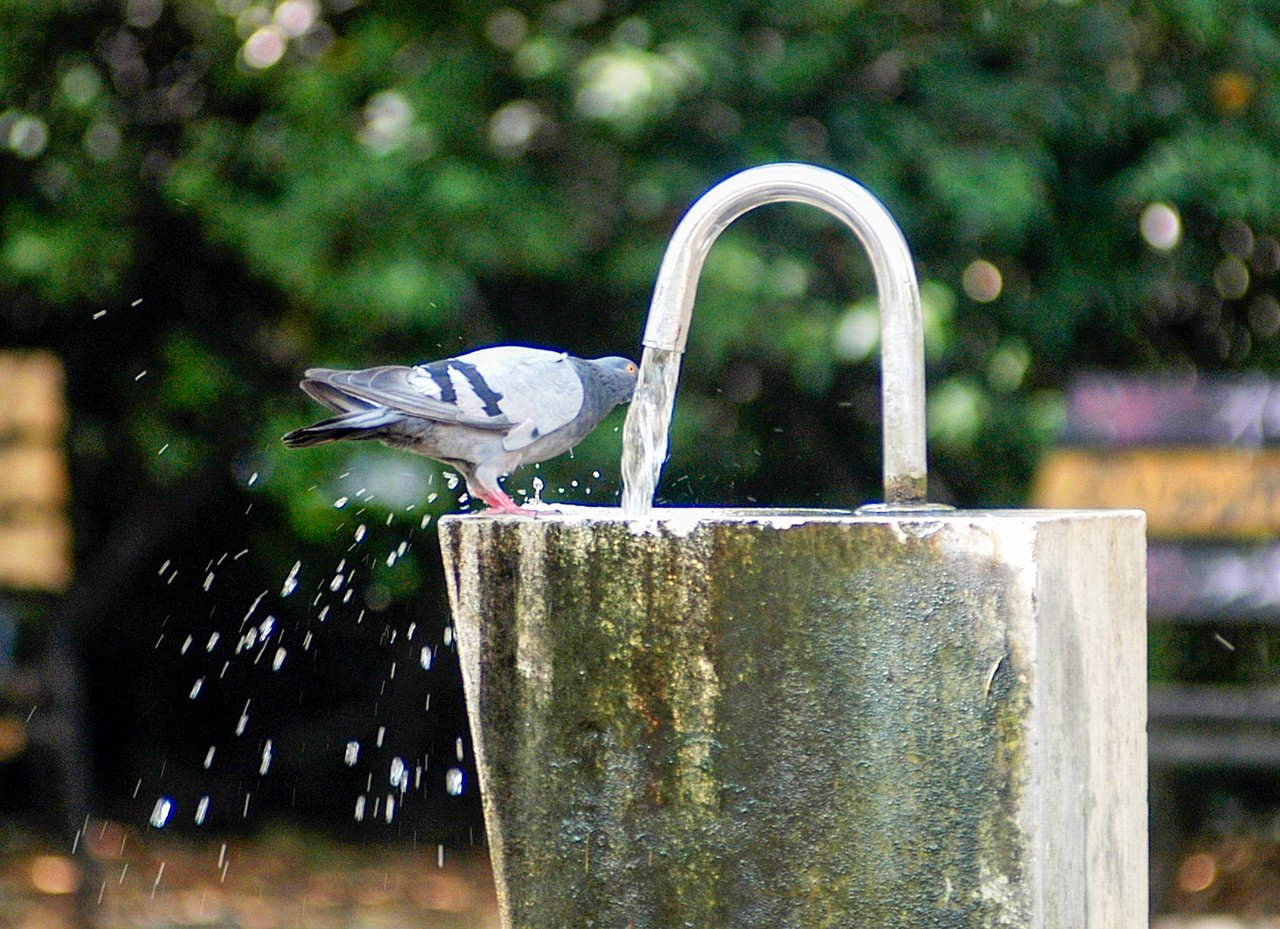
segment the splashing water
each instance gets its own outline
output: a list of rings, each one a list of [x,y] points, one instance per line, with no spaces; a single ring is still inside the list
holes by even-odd
[[[643,518],[649,514],[668,450],[669,432],[681,362],[681,352],[645,347],[638,382],[624,425],[622,468],[624,486],[622,501],[623,515],[629,518]]]
[[[174,805],[172,799],[167,797],[161,797],[157,799],[149,820],[151,826],[158,829],[164,827],[167,823],[173,810]]]
[[[280,596],[285,597],[289,596],[297,587],[297,579],[302,566],[300,559],[293,566],[283,584]],[[254,601],[255,607],[259,601]]]
[[[458,796],[462,795],[465,785],[465,775],[461,768],[453,767],[446,772],[445,783],[446,792],[451,796]]]

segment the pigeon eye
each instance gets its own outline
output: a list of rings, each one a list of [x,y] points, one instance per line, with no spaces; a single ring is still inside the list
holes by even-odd
[[[637,371],[636,365],[632,363],[627,365],[626,369],[627,373],[631,374],[635,374]]]

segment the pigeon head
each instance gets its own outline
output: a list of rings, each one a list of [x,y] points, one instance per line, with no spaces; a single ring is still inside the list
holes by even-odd
[[[638,371],[636,363],[624,357],[616,356],[608,356],[590,360],[588,364],[598,381],[600,393],[597,400],[606,411],[619,404],[630,400],[635,388]]]

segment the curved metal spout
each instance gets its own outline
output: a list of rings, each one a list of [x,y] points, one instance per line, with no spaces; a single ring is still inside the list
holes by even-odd
[[[624,428],[623,466],[624,482],[623,508],[628,516],[643,516],[648,511],[664,459],[680,355],[685,348],[699,276],[711,246],[725,228],[744,213],[768,203],[791,201],[817,206],[846,222],[867,250],[876,280],[880,306],[885,501],[891,506],[912,506],[925,502],[927,477],[925,432],[922,313],[918,287],[910,253],[902,233],[883,205],[866,189],[843,175],[813,165],[785,163],[747,169],[721,182],[695,202],[675,230],[660,267],[643,340],[646,347],[637,388]]]

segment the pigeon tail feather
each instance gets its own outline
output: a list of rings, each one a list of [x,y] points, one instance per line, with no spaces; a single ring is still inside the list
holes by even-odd
[[[290,432],[283,437],[284,444],[291,448],[305,448],[345,439],[378,439],[383,437],[387,427],[402,421],[403,417],[391,411],[376,408],[371,410],[358,411],[331,418]]]

